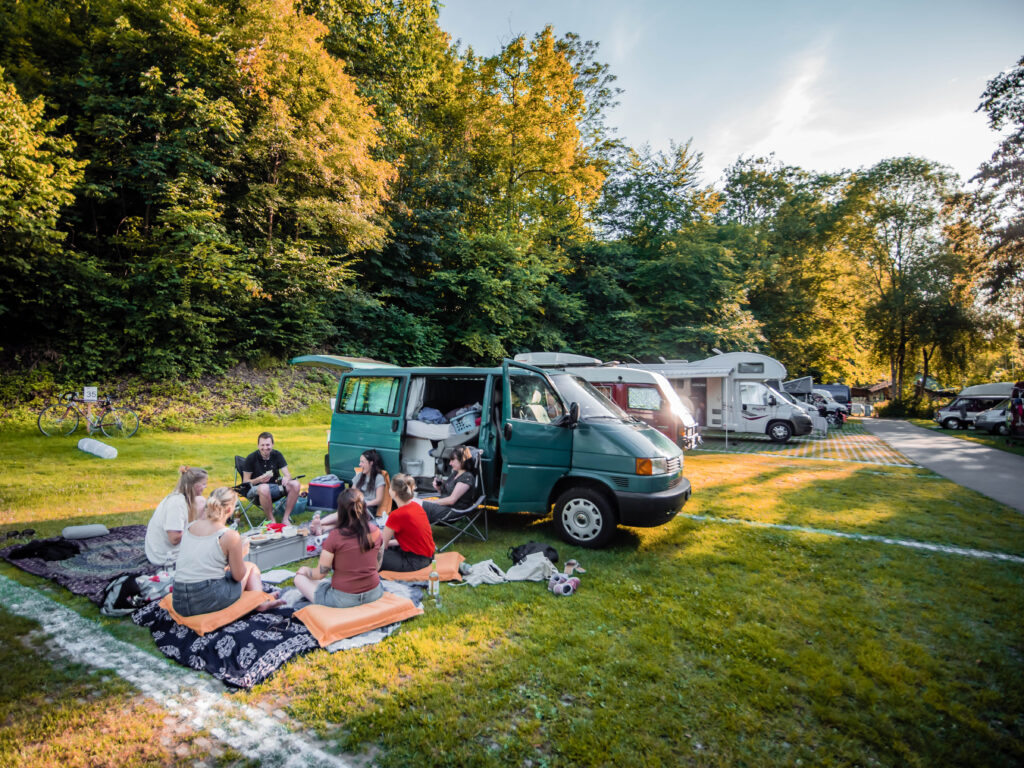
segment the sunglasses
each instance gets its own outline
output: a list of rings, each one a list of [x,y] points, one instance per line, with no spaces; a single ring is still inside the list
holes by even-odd
[[[4,539],[25,538],[34,536],[36,532],[34,529],[27,529],[20,531],[9,531],[4,535]]]

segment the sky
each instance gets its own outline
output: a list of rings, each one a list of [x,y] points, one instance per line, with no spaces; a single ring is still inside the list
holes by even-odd
[[[597,59],[609,65],[622,91],[618,106],[607,114],[607,122],[628,145],[664,150],[692,139],[691,149],[704,155],[704,181],[712,183],[740,156],[774,156],[780,162],[822,172],[868,167],[887,157],[915,155],[946,164],[967,180],[991,156],[999,137],[976,110],[987,81],[1024,56],[1024,0],[848,0],[842,3],[825,0],[722,0],[699,3],[665,0],[442,0],[440,26],[465,48],[471,46],[478,55],[492,55],[517,35],[532,36],[550,24],[558,36],[571,32],[600,44]]]

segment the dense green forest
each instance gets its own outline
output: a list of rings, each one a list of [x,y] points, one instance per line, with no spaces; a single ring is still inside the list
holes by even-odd
[[[739,157],[719,181],[703,179],[700,150],[683,139],[667,152],[626,145],[605,122],[620,92],[595,43],[548,28],[511,40],[490,57],[459,47],[439,26],[436,2],[419,0],[5,0],[0,5],[0,356],[8,370],[47,369],[58,377],[128,374],[150,379],[196,376],[315,350],[375,357],[405,364],[488,364],[523,349],[572,350],[605,358],[704,357],[713,349],[756,349],[781,359],[792,373],[863,384],[892,376],[908,394],[917,371],[954,381],[1021,374],[1024,280],[1024,59],[991,81],[978,103],[992,125],[994,154],[971,185],[925,157],[882,158],[872,167],[825,175],[771,158]]]

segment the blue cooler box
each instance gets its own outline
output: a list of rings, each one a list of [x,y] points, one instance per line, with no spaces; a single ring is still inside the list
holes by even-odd
[[[336,511],[338,498],[345,484],[340,481],[327,483],[321,482],[311,481],[308,486],[308,507],[315,509],[328,509],[332,511]]]

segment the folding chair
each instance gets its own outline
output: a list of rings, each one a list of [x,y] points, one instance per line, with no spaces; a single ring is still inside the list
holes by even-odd
[[[234,489],[238,495],[236,506],[236,517],[243,516],[251,529],[257,527],[252,522],[249,512],[253,512],[258,519],[262,519],[265,515],[258,501],[251,501],[247,498],[247,494],[251,487],[251,483],[243,482],[245,457],[235,455],[234,460]],[[282,510],[281,504],[286,501],[287,496],[283,495],[272,503],[275,514]]]
[[[486,498],[481,461],[481,452],[479,448],[469,447],[476,469],[475,473],[476,481],[473,491],[476,495],[474,503],[466,509],[452,509],[446,517],[434,523],[435,526],[442,526],[455,531],[454,536],[443,545],[437,548],[438,553],[444,551],[463,535],[482,541],[487,541],[488,534],[487,509],[484,505]],[[482,517],[483,531],[480,530],[479,522]]]

